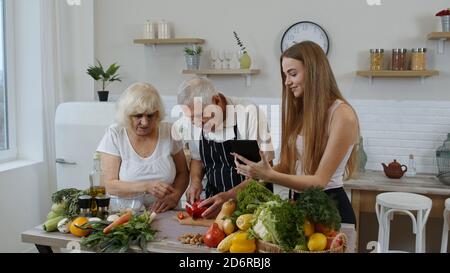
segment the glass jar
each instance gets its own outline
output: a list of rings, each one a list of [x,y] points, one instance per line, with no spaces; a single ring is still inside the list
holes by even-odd
[[[392,70],[397,70],[395,71],[402,70],[407,70],[407,64],[406,59],[407,49],[401,48],[397,48],[392,50]]]
[[[426,70],[426,48],[414,48],[412,49],[411,60],[411,70],[417,70],[415,71],[422,70]]]
[[[92,215],[91,207],[92,201],[92,197],[89,195],[83,195],[78,197],[78,206],[80,211],[79,216],[86,217],[91,217]]]
[[[103,196],[99,196],[95,197],[97,208],[97,212],[96,217],[97,217],[103,220],[106,220],[109,215],[110,196],[109,195],[105,195]]]
[[[384,49],[371,49],[370,52],[370,70],[383,70],[384,60]]]

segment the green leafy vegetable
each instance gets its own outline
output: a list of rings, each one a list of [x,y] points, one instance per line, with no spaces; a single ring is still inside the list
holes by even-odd
[[[305,244],[306,239],[303,230],[303,226],[305,217],[302,211],[298,209],[295,205],[286,200],[278,201],[270,201],[260,205],[254,214],[253,226],[250,231],[253,237],[259,238],[264,241],[278,245],[285,251],[290,251],[297,245]]]
[[[120,253],[127,252],[132,245],[137,245],[143,252],[147,252],[147,243],[155,239],[157,231],[152,229],[150,224],[151,222],[150,214],[147,210],[141,216],[132,216],[131,220],[127,223],[113,228],[110,233],[106,234],[103,233],[103,229],[111,223],[106,221],[96,222],[89,222],[82,226],[85,228],[89,227],[92,231],[90,235],[81,239],[81,244],[85,246],[100,252],[118,252]]]
[[[79,190],[74,188],[70,188],[68,189],[63,189],[56,192],[52,194],[52,200],[53,204],[59,204],[64,203],[68,204],[65,207],[63,214],[66,217],[71,219],[75,217],[79,214],[78,199],[78,197],[84,195],[88,194],[88,192],[86,191]]]
[[[299,198],[296,203],[298,208],[303,211],[306,216],[306,218],[315,223],[319,223],[336,230],[340,229],[341,222],[341,218],[337,206],[336,201],[328,196],[321,188],[317,187],[312,187],[300,194]]]
[[[265,187],[260,183],[255,181],[256,180],[251,180],[246,187],[237,194],[238,214],[245,214],[249,213],[251,214],[257,209],[259,205],[269,201],[276,200],[280,201],[282,199],[278,195],[274,195],[270,190]]]

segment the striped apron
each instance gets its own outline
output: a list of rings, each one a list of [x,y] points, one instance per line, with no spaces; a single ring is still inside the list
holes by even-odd
[[[232,152],[231,145],[231,141],[237,141],[237,125],[234,126],[235,138],[232,140],[228,140],[224,142],[217,142],[205,139],[202,130],[199,148],[202,162],[204,166],[207,181],[205,190],[206,198],[208,198],[221,192],[227,191],[236,186],[245,180],[245,176],[237,174],[235,167],[234,158],[230,153]]]

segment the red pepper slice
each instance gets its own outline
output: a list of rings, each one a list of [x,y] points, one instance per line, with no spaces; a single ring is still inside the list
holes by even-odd
[[[184,215],[183,212],[179,212],[178,214],[178,218],[179,220],[183,220],[184,219]]]

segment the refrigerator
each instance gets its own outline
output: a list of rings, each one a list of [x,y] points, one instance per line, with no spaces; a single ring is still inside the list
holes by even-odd
[[[89,174],[93,165],[93,155],[108,126],[114,123],[115,109],[115,103],[107,102],[67,102],[59,105],[56,111],[55,120],[55,144],[56,162],[57,190],[65,188],[70,188],[85,189],[89,188]]]

